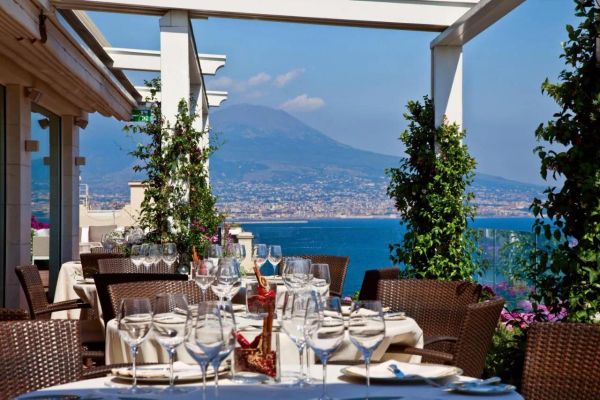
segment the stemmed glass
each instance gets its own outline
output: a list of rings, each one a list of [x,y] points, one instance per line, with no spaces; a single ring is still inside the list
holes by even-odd
[[[219,260],[216,277],[211,286],[213,291],[221,301],[226,300],[230,300],[239,291],[241,284],[241,278],[239,266],[236,259],[230,257],[226,257]]]
[[[209,248],[207,249],[206,254],[206,258],[210,259],[215,265],[217,265],[219,261],[223,256],[223,249],[221,245],[215,244],[211,244]]]
[[[307,309],[312,292],[304,290],[305,291],[286,292],[281,320],[281,327],[294,343],[298,349],[300,365],[299,368],[299,378],[297,384],[299,387],[303,387],[306,379],[304,371],[304,350],[306,346],[306,342],[304,332],[304,327]]]
[[[176,393],[174,385],[173,360],[176,348],[183,343],[185,336],[185,325],[187,317],[188,307],[186,296],[180,293],[174,293],[170,294],[158,294],[155,299],[152,320],[153,334],[159,344],[167,351],[169,359],[169,387],[165,390],[171,393]]]
[[[345,327],[343,316],[341,309],[341,303],[339,297],[321,297],[316,294],[310,297],[306,315],[304,332],[307,344],[312,349],[322,362],[323,370],[322,393],[318,400],[328,400],[332,399],[326,394],[327,363],[329,358],[339,347],[344,339]]]
[[[215,302],[203,302],[197,305],[197,317],[191,308],[188,312],[186,324],[186,336],[183,344],[190,355],[199,365],[202,371],[203,379],[203,399],[206,399],[206,374],[208,365],[214,358],[218,356],[223,346],[224,341],[220,310]]]
[[[246,251],[245,246],[239,243],[233,243],[229,245],[229,254],[235,258],[240,264],[242,263],[246,256]]]
[[[177,247],[175,243],[166,243],[162,245],[162,259],[165,264],[167,264],[168,269],[171,270],[173,265],[176,261],[178,254]]]
[[[149,265],[152,267],[156,266],[160,260],[161,260],[163,251],[162,250],[162,245],[158,244],[151,244],[149,249],[148,258]]]
[[[142,251],[142,245],[133,245],[131,248],[130,258],[132,263],[136,268],[136,269],[139,273],[139,267],[143,264],[144,259],[144,255]]]
[[[282,273],[282,276],[284,283],[289,291],[294,292],[305,288],[309,282],[310,266],[311,264],[309,259],[287,257]]]
[[[319,295],[324,296],[328,293],[330,284],[330,272],[328,264],[321,264],[315,263],[311,265],[311,271],[312,279],[310,282],[313,289],[319,293]]]
[[[128,298],[122,300],[118,318],[118,330],[121,337],[129,346],[131,351],[132,363],[133,383],[130,389],[130,393],[138,393],[148,391],[137,387],[137,381],[136,358],[139,346],[146,338],[152,327],[152,308],[149,298]]]
[[[233,350],[235,346],[236,340],[235,331],[236,333],[236,327],[233,307],[230,301],[218,303],[217,307],[219,308],[221,319],[221,325],[223,333],[223,344],[217,356],[213,358],[211,363],[215,374],[214,383],[215,381],[215,395],[218,396],[219,380],[219,371],[220,365],[224,359],[226,359]]]
[[[204,260],[200,260],[196,269],[194,278],[196,283],[199,287],[202,293],[203,297],[203,301],[206,301],[206,292],[216,278],[217,268],[209,258]]]
[[[366,397],[368,397],[370,382],[370,359],[374,351],[384,339],[385,333],[385,324],[381,302],[373,300],[367,301],[357,301],[352,304],[349,322],[349,336],[351,341],[361,352],[364,359],[366,371],[367,393]]]
[[[268,256],[268,260],[272,265],[276,272],[277,270],[277,266],[281,261],[283,256],[282,255],[282,250],[281,246],[277,245],[271,245],[270,247],[269,245]]]
[[[152,244],[146,243],[145,243],[141,245],[140,252],[142,255],[142,264],[144,265],[146,272],[149,272],[150,268],[153,263],[153,260],[150,252]]]
[[[267,245],[263,244],[256,244],[253,248],[252,258],[256,265],[262,273],[262,268],[263,266],[266,262],[268,258],[268,249]],[[268,275],[270,274],[265,274]]]

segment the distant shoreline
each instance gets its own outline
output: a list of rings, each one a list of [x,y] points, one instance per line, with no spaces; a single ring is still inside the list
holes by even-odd
[[[333,221],[356,220],[393,220],[395,219],[400,220],[399,216],[350,216],[346,217],[337,217],[315,218],[300,220],[267,220],[269,219],[261,220],[240,220],[228,221],[228,223],[249,225],[256,224],[306,224],[312,221]],[[534,217],[524,216],[477,216],[474,220],[487,219],[500,219],[504,220],[515,219],[534,219]]]

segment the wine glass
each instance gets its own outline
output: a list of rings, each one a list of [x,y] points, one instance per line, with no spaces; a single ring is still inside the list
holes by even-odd
[[[148,256],[150,265],[151,267],[155,267],[160,260],[161,260],[163,251],[162,249],[162,245],[158,244],[151,244],[149,250]]]
[[[173,361],[176,348],[183,343],[185,335],[185,325],[187,317],[188,307],[186,296],[180,293],[172,293],[170,294],[158,294],[155,299],[153,310],[152,323],[154,337],[157,341],[167,352],[169,360],[169,387],[165,390],[172,394],[178,392],[174,387]]]
[[[324,296],[328,293],[330,284],[330,272],[328,264],[323,264],[315,263],[311,265],[311,271],[312,279],[310,282],[313,289],[319,293],[319,295]]]
[[[312,349],[322,362],[323,370],[322,393],[318,400],[328,400],[332,399],[326,394],[327,362],[329,358],[339,347],[344,339],[345,327],[343,316],[341,309],[341,303],[339,297],[322,297],[318,295],[314,295],[310,297],[306,315],[304,332],[307,345]]]
[[[306,342],[304,332],[304,326],[307,309],[312,292],[306,291],[286,292],[281,319],[281,327],[294,343],[298,349],[300,365],[299,366],[299,377],[297,385],[303,388],[306,378],[304,371],[304,350],[306,346]]]
[[[218,303],[217,307],[219,308],[221,319],[221,325],[223,333],[223,344],[217,356],[213,358],[211,363],[215,374],[215,394],[218,398],[219,378],[219,369],[223,360],[226,359],[233,350],[235,346],[236,340],[235,331],[236,333],[236,327],[233,307],[230,301]]]
[[[206,301],[206,292],[216,278],[217,268],[210,259],[204,259],[199,262],[196,269],[194,278],[196,283],[199,287],[202,293],[203,297],[203,301]]]
[[[148,391],[137,387],[137,381],[136,358],[139,346],[146,338],[152,327],[152,308],[149,298],[127,298],[122,300],[118,318],[118,330],[120,335],[124,342],[128,344],[130,348],[132,360],[133,383],[129,391],[132,393],[138,393]]]
[[[374,351],[384,339],[385,333],[385,323],[383,315],[381,301],[369,300],[367,301],[357,301],[352,304],[349,322],[349,336],[351,341],[361,352],[363,356],[366,370],[367,392],[367,398],[370,385],[370,359]]]
[[[132,264],[135,266],[137,271],[139,272],[139,268],[143,263],[144,259],[144,255],[142,251],[142,245],[132,245],[131,250],[130,256]]]
[[[241,284],[241,278],[239,266],[234,258],[230,257],[226,257],[219,260],[216,277],[211,286],[213,291],[221,301],[226,300],[230,300],[239,291]]]
[[[145,243],[141,245],[140,251],[142,255],[142,264],[144,265],[146,272],[149,272],[151,265],[152,267],[153,261],[152,256],[150,251],[152,244],[148,243]]]
[[[183,344],[190,355],[199,365],[202,371],[203,381],[203,398],[206,399],[206,374],[208,365],[214,358],[218,356],[223,347],[223,330],[219,307],[216,302],[209,301],[197,304],[197,315],[194,314],[194,308],[189,308],[186,324],[186,336]]]
[[[256,244],[253,248],[253,252],[252,256],[253,260],[256,264],[259,269],[266,263],[268,256],[268,249],[267,245],[263,244]]]
[[[235,258],[240,264],[243,262],[246,257],[246,251],[245,246],[239,243],[233,243],[229,245],[229,254]]]
[[[205,256],[209,259],[216,265],[218,265],[219,259],[223,257],[223,249],[221,245],[216,244],[212,244],[207,248]]]
[[[176,261],[178,254],[177,247],[175,243],[166,243],[162,245],[162,259],[167,265],[169,270],[171,270],[173,265]]]
[[[282,249],[280,245],[271,245],[270,247],[269,245],[268,255],[268,259],[276,271],[277,271],[277,266],[282,260]]]
[[[293,292],[305,288],[309,280],[310,266],[311,264],[309,259],[287,257],[282,273],[283,280],[288,290]]]

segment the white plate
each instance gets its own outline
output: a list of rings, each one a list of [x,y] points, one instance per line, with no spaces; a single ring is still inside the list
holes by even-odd
[[[493,395],[509,393],[515,391],[516,387],[512,385],[502,383],[490,385],[477,385],[473,383],[467,382],[454,382],[447,385],[447,390],[458,393],[466,394],[479,395]]]
[[[370,379],[374,381],[397,382],[419,382],[425,379],[443,379],[455,376],[461,375],[463,371],[459,368],[452,366],[436,364],[415,364],[400,362],[394,360],[390,360],[380,364],[372,365],[370,369]],[[366,371],[364,365],[357,365],[344,368],[340,371],[346,376],[362,378],[366,378]],[[394,373],[388,370],[387,366],[393,363],[397,365],[400,370],[407,375],[403,378],[397,378]]]
[[[169,383],[168,364],[158,364],[156,365],[152,365],[138,366],[137,369],[142,375],[146,371],[157,371],[157,376],[138,376],[137,381],[140,383]],[[202,373],[199,367],[191,365],[184,367],[178,366],[176,362],[174,373],[175,379],[175,383],[193,382],[202,380]],[[117,379],[127,381],[133,381],[133,377],[131,374],[131,367],[114,369],[111,374]],[[223,363],[219,369],[219,375],[229,369],[229,364]],[[207,378],[213,378],[215,374],[211,366],[209,366],[207,370]]]

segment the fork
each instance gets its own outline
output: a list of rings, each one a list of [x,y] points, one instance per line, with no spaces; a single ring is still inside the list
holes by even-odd
[[[440,388],[444,388],[447,386],[439,383],[434,380],[431,379],[420,375],[407,375],[402,372],[398,367],[396,364],[390,364],[388,367],[389,370],[394,373],[395,376],[399,379],[403,379],[407,377],[408,376],[416,378],[423,381],[432,386]]]

